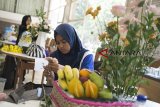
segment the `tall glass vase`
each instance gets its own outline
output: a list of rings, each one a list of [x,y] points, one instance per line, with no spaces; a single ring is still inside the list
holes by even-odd
[[[44,32],[39,32],[38,37],[36,41],[36,44],[44,48],[45,50],[45,41],[46,43],[48,33]]]

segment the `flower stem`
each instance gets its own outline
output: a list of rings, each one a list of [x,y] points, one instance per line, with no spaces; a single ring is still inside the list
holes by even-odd
[[[119,37],[119,27],[118,29],[119,24],[118,19],[119,21],[119,17],[117,17],[117,30],[118,36],[117,43],[117,47],[118,47],[120,35]]]

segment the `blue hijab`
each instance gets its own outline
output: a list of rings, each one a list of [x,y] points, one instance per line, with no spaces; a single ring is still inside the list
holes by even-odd
[[[67,41],[70,45],[71,49],[69,53],[65,54],[61,53],[57,48],[57,51],[53,52],[51,55],[51,57],[53,57],[57,58],[60,64],[63,65],[71,65],[69,66],[79,68],[80,62],[84,54],[87,50],[83,48],[83,47],[79,38],[75,30],[71,25],[67,24],[61,24],[55,29],[54,36],[56,42],[56,37],[57,35],[61,35],[63,39]]]

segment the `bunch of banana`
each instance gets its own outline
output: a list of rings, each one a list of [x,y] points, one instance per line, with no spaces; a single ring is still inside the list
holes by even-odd
[[[16,45],[4,45],[1,49],[2,51],[11,52],[18,53],[22,53],[22,48]]]
[[[63,69],[59,69],[57,73],[58,75],[58,82],[62,89],[64,90],[68,90],[68,85],[70,81],[74,78],[80,79],[79,78],[79,70],[77,68],[73,68],[73,70],[69,65],[65,65]]]

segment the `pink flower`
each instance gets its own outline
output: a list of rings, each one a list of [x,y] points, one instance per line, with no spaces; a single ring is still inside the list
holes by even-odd
[[[140,20],[138,20],[135,16],[135,14],[131,13],[129,13],[127,14],[119,20],[119,24],[122,25],[127,25],[128,23],[132,24],[136,22],[140,22]]]
[[[154,13],[156,15],[160,15],[160,8],[155,6],[156,5],[151,5],[149,6],[148,7],[149,11]]]
[[[4,93],[0,93],[0,101],[2,101],[6,99],[7,99],[7,95]]]
[[[116,5],[112,6],[112,7],[111,11],[113,15],[120,17],[124,16],[126,12],[126,8],[124,6],[120,5]]]
[[[127,7],[132,9],[133,8],[143,7],[140,5],[142,3],[143,6],[144,0],[131,0],[127,5]]]

